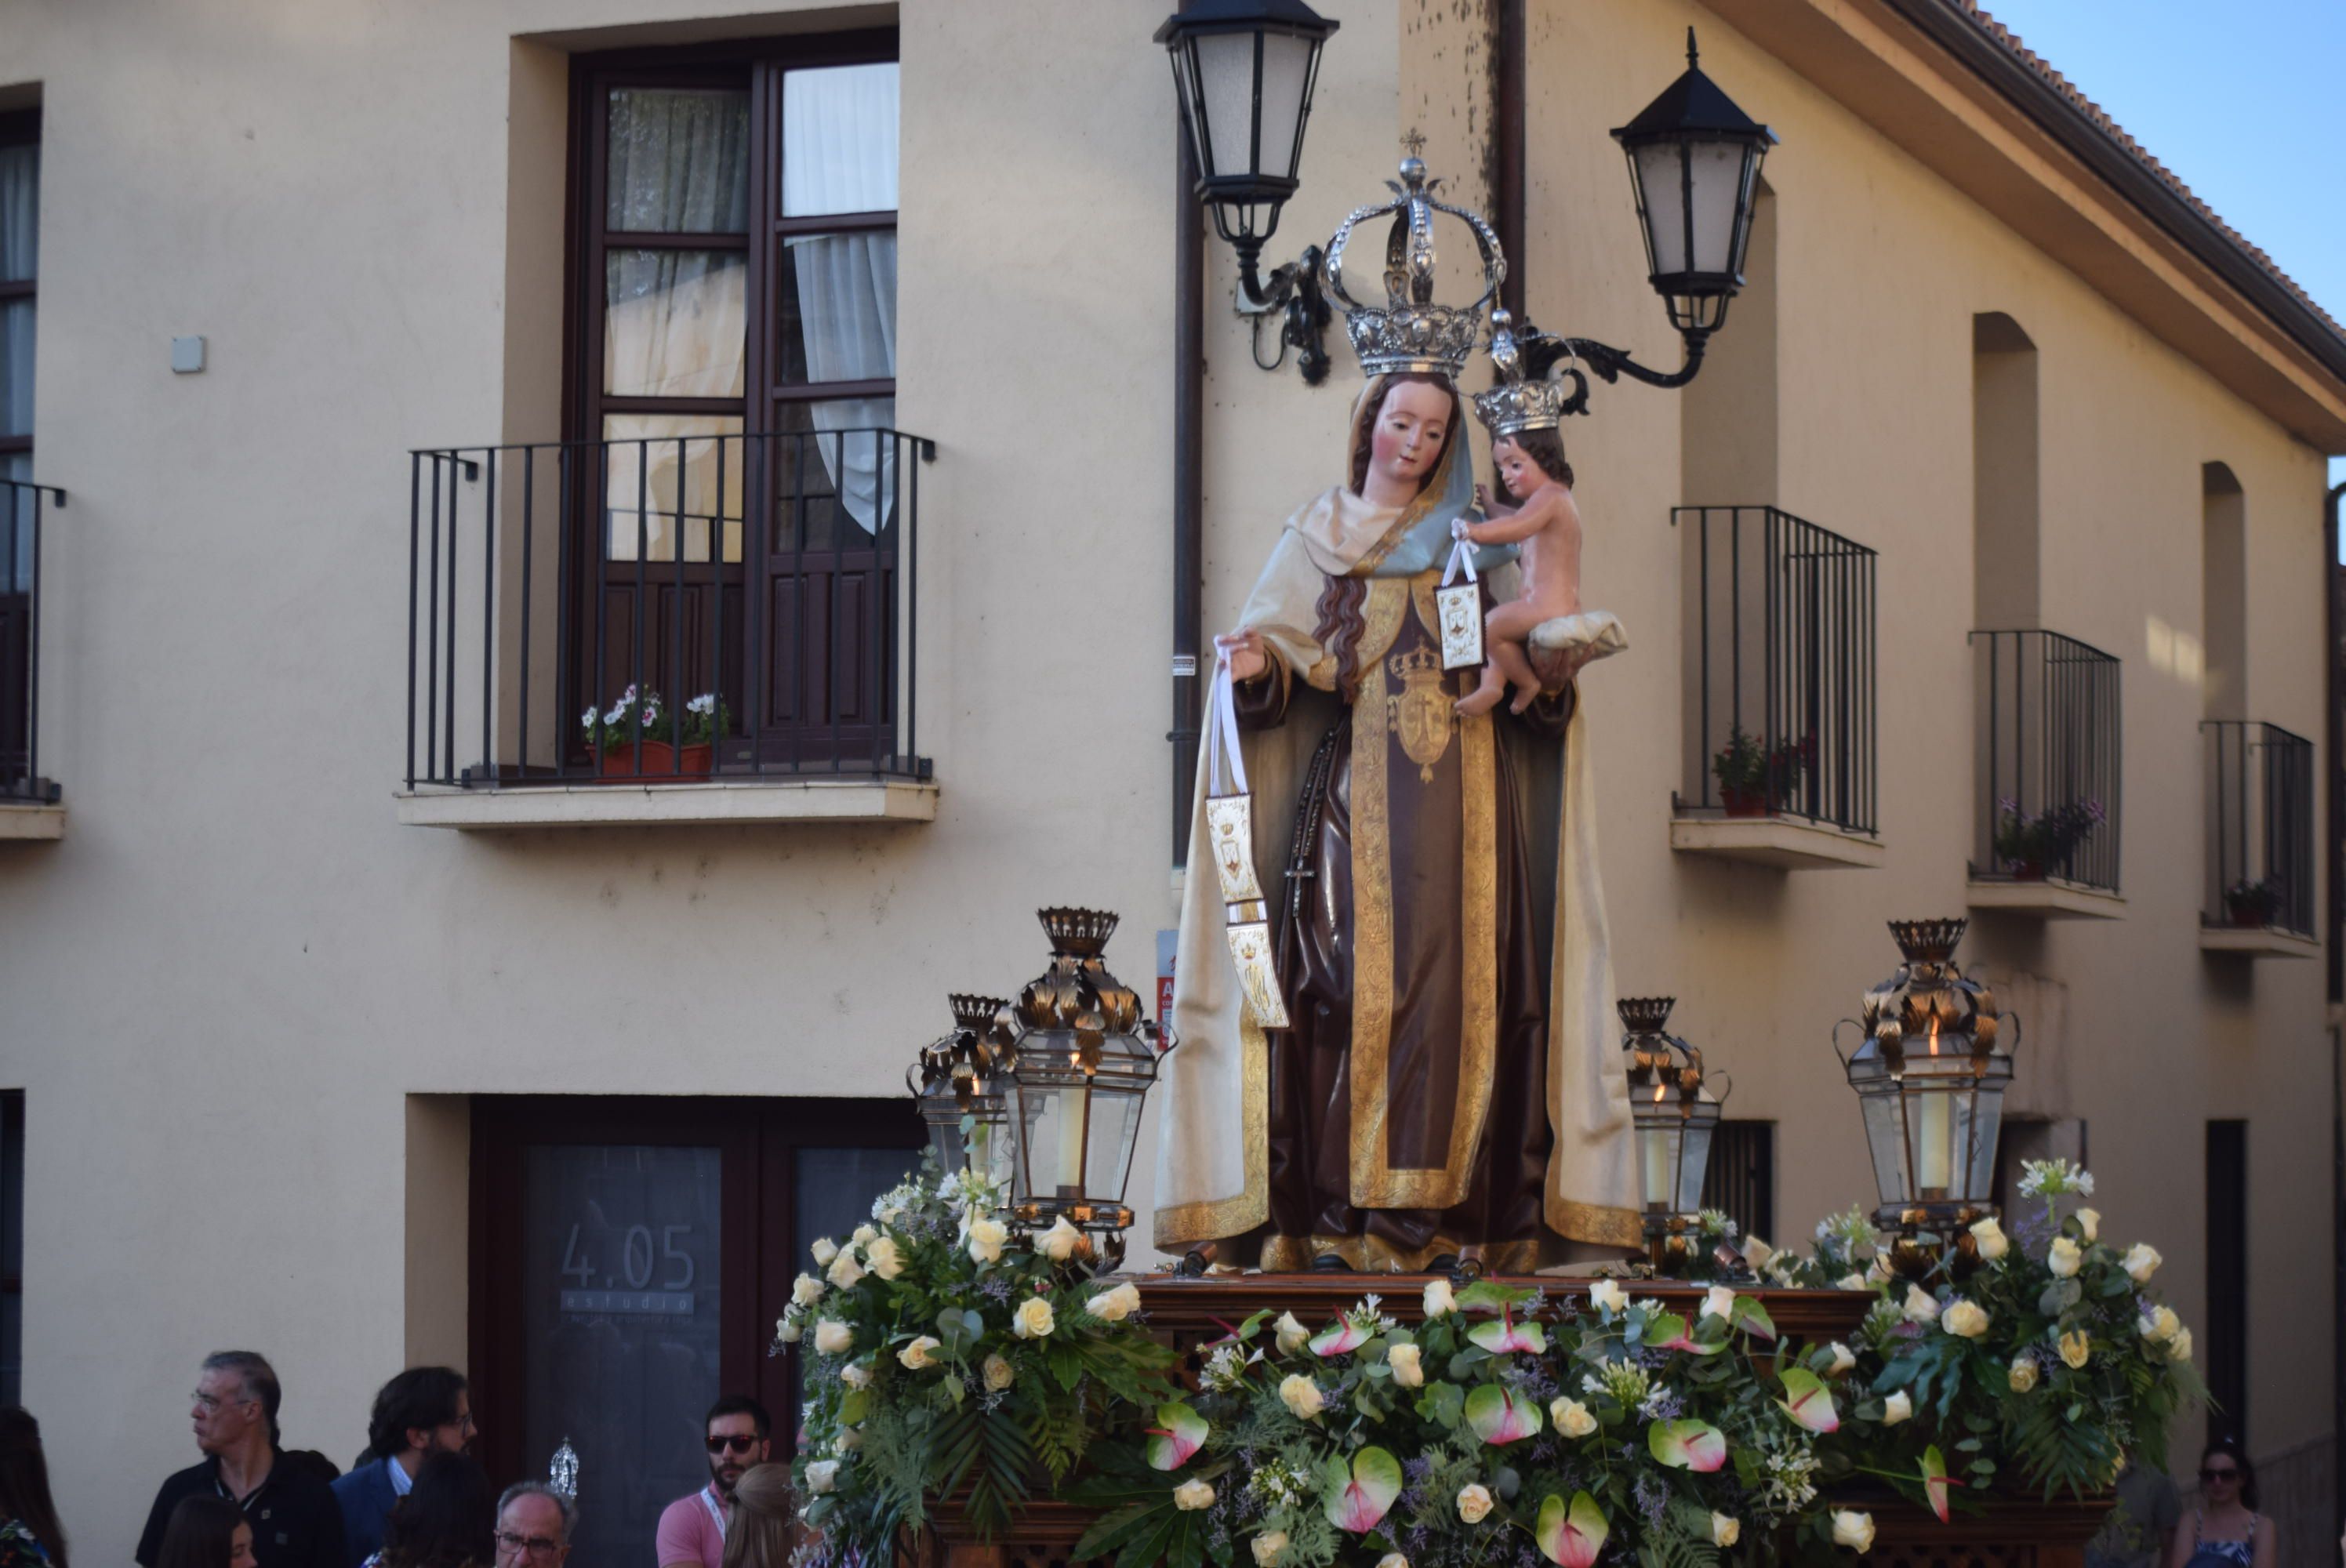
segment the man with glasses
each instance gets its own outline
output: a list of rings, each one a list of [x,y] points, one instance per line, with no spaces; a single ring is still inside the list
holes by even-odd
[[[253,1556],[259,1568],[345,1568],[342,1515],[326,1481],[287,1461],[279,1444],[277,1416],[282,1391],[267,1359],[250,1351],[221,1351],[204,1359],[190,1411],[195,1438],[206,1460],[168,1478],[158,1491],[134,1558],[144,1568],[156,1565],[168,1519],[182,1497],[214,1494],[237,1502],[251,1530]]]
[[[577,1516],[574,1502],[543,1481],[531,1480],[514,1483],[500,1497],[494,1541],[496,1568],[560,1568],[569,1553]]]
[[[747,1469],[768,1461],[770,1423],[766,1410],[756,1400],[744,1394],[721,1397],[709,1410],[704,1426],[710,1482],[698,1492],[673,1502],[662,1513],[656,1532],[657,1568],[720,1568],[727,1526],[732,1515],[735,1487]]]
[[[369,1422],[369,1446],[348,1472],[332,1484],[344,1522],[347,1568],[358,1568],[382,1546],[385,1524],[393,1506],[412,1489],[416,1470],[432,1451],[467,1451],[476,1432],[465,1378],[450,1368],[427,1366],[408,1369],[390,1380],[376,1395]]]

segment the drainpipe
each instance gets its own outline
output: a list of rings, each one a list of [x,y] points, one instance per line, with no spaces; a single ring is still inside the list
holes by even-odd
[[[1195,193],[1198,172],[1175,107],[1174,139],[1178,151],[1173,293],[1172,675],[1171,686],[1172,866],[1178,871],[1187,864],[1199,733],[1200,691],[1198,665],[1201,643],[1202,585],[1203,209]]]
[[[1496,231],[1508,266],[1499,301],[1521,322],[1525,320],[1526,116],[1527,29],[1525,0],[1493,0],[1490,55],[1492,60],[1493,135],[1489,183]]]
[[[2346,483],[2330,490],[2323,535],[2326,658],[2325,707],[2327,808],[2323,828],[2328,864],[2328,916],[2325,949],[2327,1012],[2332,1059],[2333,1350],[2333,1534],[2346,1527],[2346,1019],[2341,1019],[2341,1003],[2346,1003],[2346,952],[2341,950],[2346,935],[2346,761],[2341,761],[2341,739],[2346,739],[2346,672],[2341,672],[2341,636],[2346,636],[2346,610],[2341,603],[2341,500],[2346,500]]]

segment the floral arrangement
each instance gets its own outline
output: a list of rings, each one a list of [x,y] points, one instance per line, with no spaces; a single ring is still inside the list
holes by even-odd
[[[2016,800],[2007,798],[1999,800],[1994,847],[1998,857],[2013,869],[2026,867],[2039,872],[2065,873],[2077,849],[2106,819],[2106,812],[2096,799],[2055,805],[2034,816],[2023,810]]]
[[[2093,1492],[2109,1486],[2127,1449],[2161,1463],[2169,1419],[2204,1392],[2191,1366],[2191,1335],[2149,1290],[2157,1252],[2103,1243],[2095,1210],[2063,1207],[2092,1191],[2091,1176],[2060,1161],[2028,1164],[2021,1192],[2044,1203],[2005,1232],[1992,1219],[1971,1227],[1975,1266],[1895,1280],[1868,1217],[1857,1209],[1824,1222],[1807,1257],[1748,1238],[1742,1255],[1765,1284],[1872,1291],[1876,1300],[1851,1341],[1804,1346],[1782,1339],[1760,1299],[1728,1282],[1668,1303],[1612,1278],[1566,1296],[1487,1281],[1424,1283],[1422,1322],[1403,1326],[1373,1294],[1325,1325],[1260,1310],[1207,1349],[1194,1392],[1141,1324],[1135,1285],[1084,1279],[1073,1227],[1022,1235],[969,1173],[897,1187],[847,1241],[819,1243],[777,1335],[811,1347],[799,1484],[825,1562],[885,1561],[900,1530],[920,1526],[934,1500],[966,1489],[968,1519],[982,1535],[999,1533],[1038,1485],[1099,1513],[1069,1560],[1115,1559],[1120,1568],[1589,1568],[1602,1557],[1662,1568],[1715,1568],[1723,1553],[1821,1559],[1872,1546],[1873,1517],[1851,1498],[1885,1486],[1946,1519],[1990,1486]]]
[[[1769,750],[1739,724],[1731,725],[1728,743],[1713,756],[1711,767],[1723,792],[1749,796],[1789,794],[1811,759],[1814,741],[1787,742]]]
[[[2258,879],[2239,879],[2227,887],[2224,896],[2228,915],[2238,924],[2270,925],[2280,912],[2286,886],[2278,874]]]
[[[667,707],[658,690],[630,684],[611,708],[603,712],[591,706],[581,718],[582,736],[587,745],[597,748],[650,741],[688,746],[710,743],[730,730],[731,716],[719,693],[707,692],[688,700],[680,716]]]

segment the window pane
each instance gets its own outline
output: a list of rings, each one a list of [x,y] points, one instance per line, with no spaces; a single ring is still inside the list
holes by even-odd
[[[780,376],[784,384],[893,378],[895,372],[897,237],[892,232],[796,237],[786,241],[780,280]]]
[[[606,415],[604,426],[608,468],[605,484],[608,560],[633,562],[640,550],[647,561],[674,561],[679,530],[687,563],[709,561],[711,519],[722,515],[725,561],[735,564],[742,559],[743,420],[728,415]]]
[[[38,145],[0,146],[0,280],[25,280],[36,277]]]
[[[0,302],[0,435],[27,435],[33,432],[35,348],[35,302],[29,299]]]
[[[622,87],[608,93],[607,226],[614,231],[742,233],[747,229],[748,195],[749,95],[745,90]]]
[[[744,392],[746,329],[746,258],[741,252],[628,249],[611,251],[607,258],[607,304],[604,385],[609,394],[636,396],[739,397]]]
[[[29,489],[0,487],[0,591],[29,592],[32,581],[35,536],[36,493]],[[32,477],[32,455],[28,453],[0,454],[0,477],[29,483]],[[13,498],[13,518],[8,514]]]
[[[899,66],[895,62],[792,71],[784,76],[781,214],[786,218],[895,210],[898,206]]]
[[[892,397],[782,403],[777,408],[777,424],[783,433],[773,439],[775,486],[774,549],[780,552],[852,548],[893,524],[898,448],[892,429],[896,409]]]

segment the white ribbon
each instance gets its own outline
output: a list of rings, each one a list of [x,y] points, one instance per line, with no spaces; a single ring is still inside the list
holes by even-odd
[[[1455,537],[1440,585],[1448,588],[1463,569],[1465,581],[1470,584],[1477,583],[1478,579],[1474,562],[1475,546],[1462,535]]]
[[[1226,775],[1234,787],[1229,793],[1250,794],[1235,718],[1234,678],[1228,650],[1218,650],[1216,667],[1209,687],[1204,728],[1208,754],[1209,793],[1224,793],[1216,786]]]

